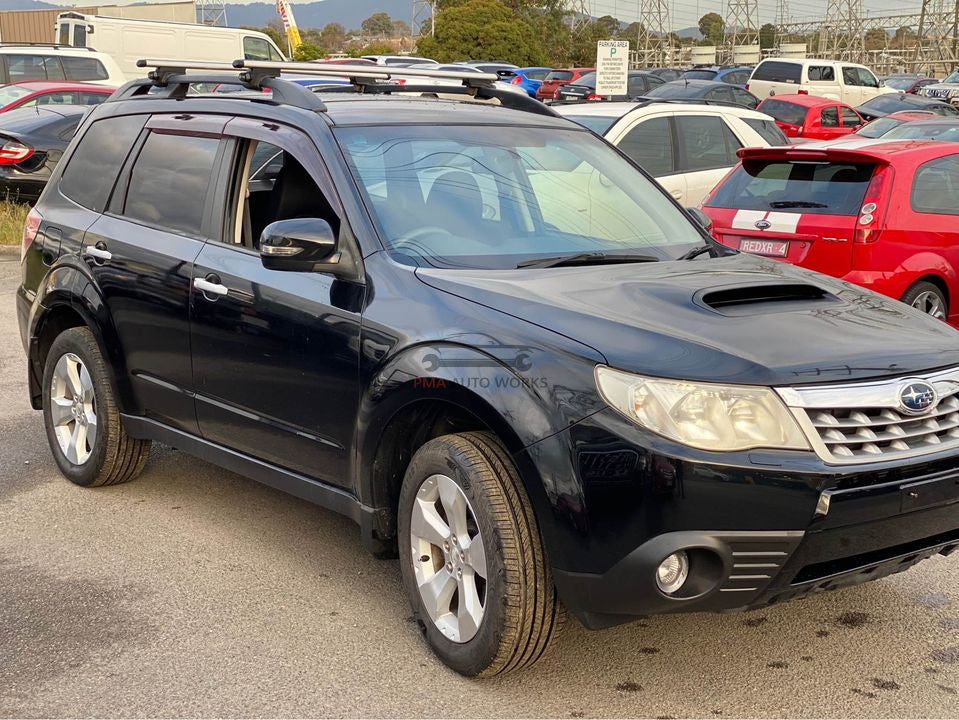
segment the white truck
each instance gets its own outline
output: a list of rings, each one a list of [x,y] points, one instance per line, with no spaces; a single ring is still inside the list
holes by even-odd
[[[101,16],[74,12],[63,12],[58,15],[54,41],[62,46],[87,47],[113,57],[128,80],[142,76],[144,71],[136,67],[136,60],[143,58],[187,58],[191,60],[227,62],[240,58],[255,60],[284,61],[285,57],[268,35],[255,31],[236,28],[214,27],[196,24]]]

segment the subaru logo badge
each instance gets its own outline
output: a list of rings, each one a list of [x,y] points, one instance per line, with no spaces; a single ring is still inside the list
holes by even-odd
[[[772,226],[768,220],[762,219],[755,222],[754,224],[757,229],[763,230],[767,229]]]
[[[930,383],[920,380],[912,380],[905,383],[899,390],[899,401],[900,409],[907,414],[914,415],[923,414],[933,409],[938,401],[938,394]]]

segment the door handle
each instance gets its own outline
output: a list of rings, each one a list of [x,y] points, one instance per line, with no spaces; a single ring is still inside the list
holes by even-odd
[[[103,263],[110,261],[112,258],[112,254],[106,248],[105,244],[101,241],[94,245],[89,245],[84,248],[84,255],[91,258],[96,262]]]
[[[229,290],[226,286],[219,283],[220,277],[211,274],[204,278],[194,278],[193,286],[206,296],[222,297],[227,295]]]

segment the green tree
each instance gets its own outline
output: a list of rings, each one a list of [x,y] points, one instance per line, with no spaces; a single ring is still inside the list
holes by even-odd
[[[250,30],[260,32],[269,36],[278,47],[283,48],[286,44],[286,39],[285,35],[274,27],[270,26],[263,27],[245,26],[242,29]]]
[[[366,35],[378,37],[389,37],[393,31],[393,23],[391,17],[386,12],[375,12],[361,23],[361,28]]]
[[[711,12],[702,16],[699,20],[698,27],[706,43],[712,45],[719,45],[723,43],[725,28],[725,23],[722,17],[717,13]]]
[[[631,46],[635,46],[641,33],[644,29],[642,23],[638,22],[630,22],[619,34],[620,39],[626,40],[630,42]]]
[[[421,38],[417,44],[416,53],[445,62],[469,58],[476,59],[494,58],[511,61],[521,66],[543,64],[546,54],[533,25],[500,0],[465,0],[467,1],[437,10],[435,30],[434,35]]]
[[[884,29],[874,28],[866,31],[864,38],[864,46],[867,51],[878,50],[884,49],[887,45],[889,38]]]
[[[761,26],[759,30],[759,44],[762,49],[771,48],[775,46],[777,31],[777,29],[775,25],[768,23]]]
[[[303,42],[295,51],[293,54],[293,60],[301,62],[313,60],[321,58],[325,56],[325,51],[313,43],[307,42]]]
[[[393,19],[392,22],[392,33],[393,37],[403,37],[408,36],[412,33],[409,24],[402,20]]]
[[[617,19],[609,15],[605,15],[595,20],[593,24],[593,35],[599,39],[607,40],[617,37],[620,31],[620,24]]]

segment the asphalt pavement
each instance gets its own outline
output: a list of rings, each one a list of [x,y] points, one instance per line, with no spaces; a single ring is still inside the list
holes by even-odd
[[[26,393],[24,357],[15,320],[14,293],[19,265],[0,256],[0,716],[35,717],[91,716],[582,717],[959,717],[959,558],[936,557],[906,573],[863,586],[746,614],[655,617],[601,632],[589,632],[572,621],[551,656],[531,671],[489,681],[471,681],[453,674],[432,657],[410,616],[395,561],[378,561],[366,554],[352,522],[166,447],[156,446],[143,476],[128,484],[89,491],[60,478],[47,449],[40,414],[30,409]]]

